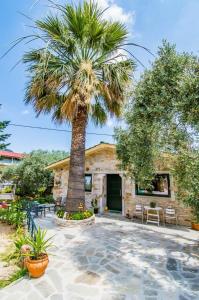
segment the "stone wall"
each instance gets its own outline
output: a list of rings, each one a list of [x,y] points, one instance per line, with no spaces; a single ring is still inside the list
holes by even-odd
[[[178,202],[175,198],[175,192],[174,183],[171,175],[170,178],[171,197],[165,197],[139,196],[135,195],[135,185],[133,181],[129,178],[125,176],[124,172],[121,172],[118,167],[119,163],[116,158],[115,151],[108,149],[110,150],[102,150],[93,154],[89,156],[86,156],[85,173],[92,174],[92,192],[86,192],[86,207],[90,209],[92,200],[97,196],[99,203],[101,213],[106,205],[106,174],[119,174],[122,178],[122,191],[123,211],[123,215],[129,212],[132,217],[136,203],[141,203],[144,205],[149,205],[151,201],[157,202],[157,206],[165,208],[169,206],[175,207],[177,211],[178,216],[179,224],[186,225],[190,225],[191,213],[190,209],[184,207],[183,204]],[[68,171],[68,166],[61,169],[54,170],[55,177],[54,182],[54,187],[53,191],[54,199],[58,197],[65,196],[67,195]],[[163,160],[157,162],[157,172],[160,173],[162,172],[169,173],[169,169],[171,168],[171,161],[166,156]]]
[[[115,155],[114,151],[110,150],[102,150],[99,152],[97,152],[93,155],[86,157],[85,170],[85,174],[92,174],[92,192],[85,192],[86,198],[86,207],[89,208],[91,207],[91,200],[98,196],[99,201],[105,206],[106,189],[105,188],[106,184],[105,180],[106,174],[118,173],[118,162]],[[68,167],[60,169],[54,169],[54,184],[53,193],[54,199],[63,196],[67,196],[68,174]]]

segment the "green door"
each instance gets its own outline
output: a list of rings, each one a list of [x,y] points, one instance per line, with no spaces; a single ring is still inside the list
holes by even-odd
[[[117,174],[108,174],[107,177],[107,205],[109,210],[120,211],[122,211],[122,182],[121,177]]]

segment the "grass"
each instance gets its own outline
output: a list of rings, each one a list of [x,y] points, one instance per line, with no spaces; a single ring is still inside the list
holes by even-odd
[[[8,279],[0,280],[0,289],[5,287],[17,280],[23,277],[27,274],[27,270],[23,269],[19,269],[21,270],[18,270],[9,277]]]

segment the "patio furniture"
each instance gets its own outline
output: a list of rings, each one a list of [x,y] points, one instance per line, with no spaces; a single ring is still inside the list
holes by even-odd
[[[162,210],[164,210],[160,207],[151,208],[150,206],[145,206],[144,209],[145,209],[147,213],[147,217],[146,224],[151,223],[157,224],[159,227],[160,223],[160,211]]]
[[[142,222],[143,224],[144,216],[144,209],[142,204],[136,204],[135,207],[135,209],[133,213],[133,217],[136,216],[141,216]]]
[[[176,209],[171,207],[169,207],[165,209],[165,214],[164,212],[165,219],[165,223],[170,220],[171,221],[175,221],[176,226],[177,224],[177,216]]]
[[[56,210],[55,209],[55,204],[45,204],[45,208],[48,209],[49,212],[52,211]]]

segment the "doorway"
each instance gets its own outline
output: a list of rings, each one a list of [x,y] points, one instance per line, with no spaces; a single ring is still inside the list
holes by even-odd
[[[107,174],[107,205],[108,209],[112,211],[116,211],[121,212],[122,210],[122,178],[117,174]]]

